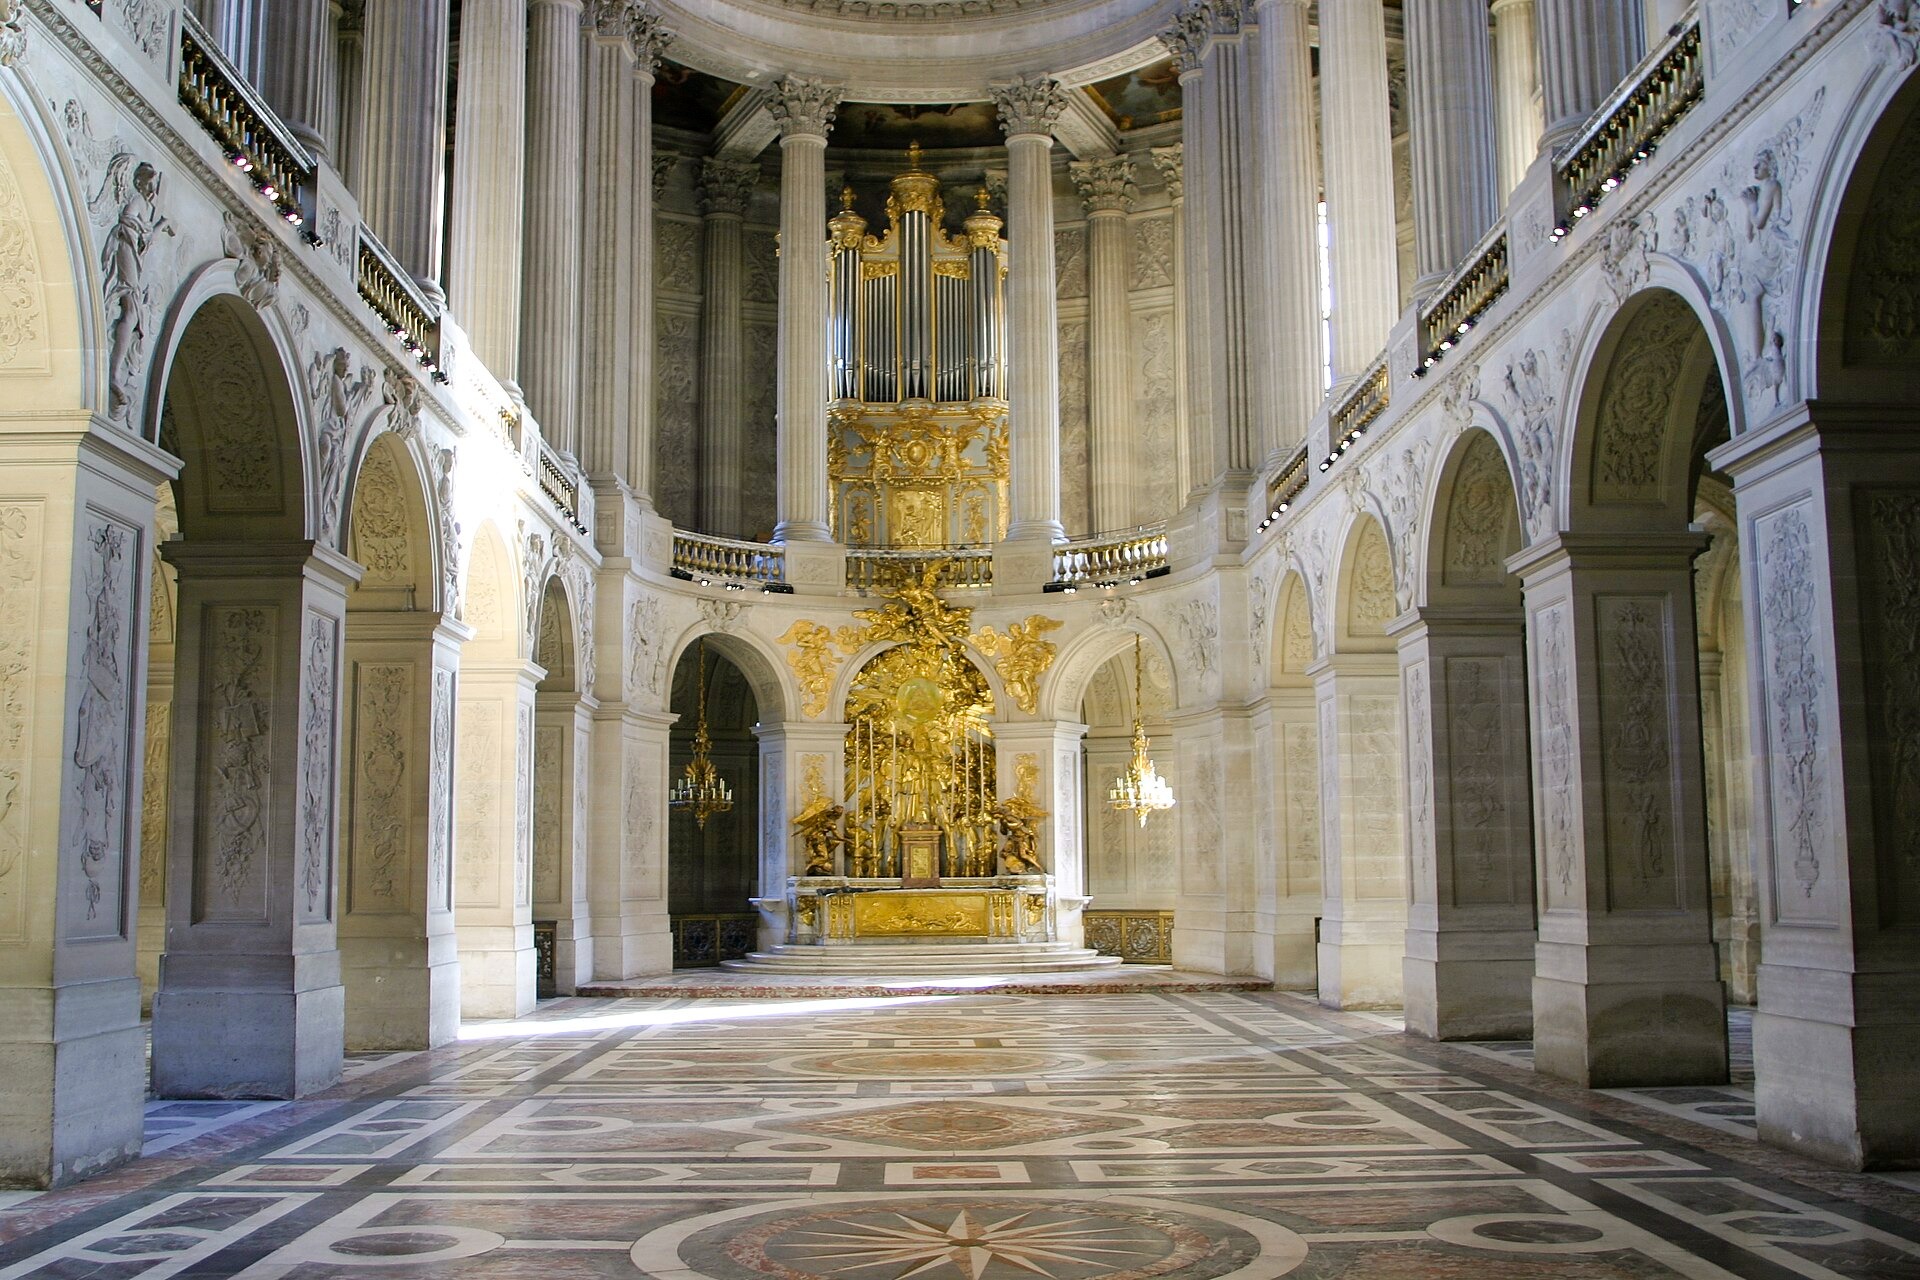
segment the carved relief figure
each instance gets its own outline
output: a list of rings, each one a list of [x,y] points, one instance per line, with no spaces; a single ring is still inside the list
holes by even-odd
[[[847,842],[839,829],[846,810],[823,795],[816,795],[795,819],[794,825],[803,842],[804,854],[804,876],[830,876],[835,874],[835,854]]]
[[[155,167],[123,151],[112,158],[101,186],[88,203],[96,222],[111,218],[101,249],[102,288],[110,351],[108,368],[110,420],[131,430],[153,320],[153,303],[146,277],[147,256],[159,235],[175,236],[175,229],[157,205],[163,178]]]
[[[308,381],[318,418],[320,522],[319,541],[337,547],[353,418],[374,389],[374,376],[370,367],[363,367],[357,380],[353,377],[351,353],[344,346],[316,354],[309,367]]]
[[[128,621],[125,611],[130,584],[126,582],[127,530],[104,520],[95,525],[89,537],[92,563],[88,566],[87,599],[88,620],[80,656],[81,685],[73,760],[77,773],[76,786],[80,827],[78,845],[86,883],[87,918],[96,918],[105,889],[100,877],[109,853],[114,852],[122,807],[121,790],[125,783],[128,722],[128,675],[121,660]]]
[[[1507,370],[1505,377],[1509,402],[1520,422],[1515,443],[1521,465],[1521,504],[1529,534],[1536,536],[1541,533],[1553,501],[1552,485],[1555,449],[1553,412],[1557,402],[1548,385],[1543,354],[1528,348]]]
[[[1062,621],[1034,614],[1022,622],[1010,623],[1004,637],[988,626],[971,637],[973,645],[984,655],[993,660],[1010,696],[1023,711],[1036,715],[1038,704],[1038,681],[1054,660],[1058,646],[1042,637],[1064,625]]]
[[[1876,0],[1874,25],[1870,28],[1869,41],[1877,57],[1901,71],[1912,69],[1920,59],[1920,0]]]
[[[243,298],[258,310],[271,306],[277,298],[281,271],[280,247],[276,238],[262,227],[240,219],[229,212],[223,215],[222,249],[226,256],[235,260],[235,285]]]

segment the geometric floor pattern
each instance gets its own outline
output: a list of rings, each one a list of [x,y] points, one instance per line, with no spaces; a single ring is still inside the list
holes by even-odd
[[[78,1188],[0,1203],[0,1280],[24,1276],[157,1280],[167,1277],[491,1277],[776,1280],[1267,1280],[1274,1277],[1432,1280],[1920,1277],[1920,1195],[1892,1180],[1834,1172],[1756,1144],[1745,1087],[1590,1093],[1534,1077],[1520,1045],[1436,1045],[1405,1036],[1389,1018],[1327,1011],[1300,997],[1268,992],[1022,996],[992,994],[839,1000],[560,999],[515,1022],[470,1024],[458,1043],[433,1052],[356,1057],[341,1087],[295,1103],[154,1103],[143,1160]]]

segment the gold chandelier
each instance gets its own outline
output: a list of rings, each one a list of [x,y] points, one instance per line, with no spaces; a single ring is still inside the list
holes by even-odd
[[[683,776],[674,783],[669,795],[669,806],[674,809],[691,810],[698,827],[703,830],[710,815],[731,810],[734,804],[730,786],[719,775],[710,755],[711,747],[706,708],[706,673],[703,636],[698,643],[697,700],[697,721],[691,758],[685,767]]]
[[[1148,754],[1149,741],[1142,722],[1140,637],[1136,632],[1134,645],[1135,695],[1132,734],[1132,757],[1125,772],[1118,776],[1109,790],[1109,804],[1113,809],[1134,813],[1143,828],[1150,814],[1171,808],[1176,802],[1170,786],[1157,772]]]

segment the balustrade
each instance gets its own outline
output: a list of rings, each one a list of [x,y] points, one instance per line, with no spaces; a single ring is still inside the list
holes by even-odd
[[[1510,282],[1508,236],[1505,226],[1497,226],[1481,243],[1463,266],[1421,313],[1422,362],[1416,377],[1430,369],[1467,334],[1482,315],[1505,293]]]
[[[744,589],[751,584],[766,590],[785,590],[784,549],[778,545],[737,540],[679,531],[673,537],[672,568],[674,576],[708,585],[718,583],[732,589]]]
[[[1109,586],[1123,582],[1136,583],[1146,578],[1160,576],[1168,572],[1168,547],[1164,526],[1143,526],[1133,530],[1070,541],[1055,547],[1053,582],[1049,584],[1050,589],[1071,591],[1081,586]]]
[[[938,586],[942,589],[987,588],[993,585],[992,552],[987,547],[970,546],[918,549],[856,549],[848,551],[846,563],[846,581],[849,588],[861,591],[871,591],[887,579],[905,576],[919,577],[928,565],[938,563],[942,565]]]
[[[439,313],[373,233],[363,223],[358,230],[357,281],[359,294],[368,303],[399,342],[438,383],[448,381],[441,367],[441,338]]]
[[[1567,200],[1567,214],[1552,231],[1554,240],[1566,237],[1573,221],[1586,217],[1603,198],[1625,181],[1631,169],[1650,158],[1658,142],[1704,93],[1705,75],[1698,21],[1682,28],[1642,64],[1644,70],[1629,80],[1568,145],[1555,167]]]
[[[316,162],[226,57],[191,13],[183,9],[177,98],[220,146],[228,162],[250,177],[253,186],[289,225],[302,228],[310,242],[315,239],[310,229]]]

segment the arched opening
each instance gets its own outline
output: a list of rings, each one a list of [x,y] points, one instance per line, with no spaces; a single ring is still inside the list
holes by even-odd
[[[1087,893],[1092,901],[1083,913],[1086,947],[1131,963],[1171,963],[1180,853],[1179,809],[1151,814],[1143,821],[1109,804],[1109,789],[1127,769],[1132,753],[1131,735],[1136,714],[1150,738],[1155,769],[1173,785],[1173,744],[1167,722],[1173,703],[1172,671],[1158,646],[1140,644],[1137,701],[1134,649],[1125,647],[1100,664],[1086,684],[1079,716],[1088,729],[1083,742],[1086,823]]]
[[[709,966],[747,955],[755,946],[759,918],[751,899],[760,895],[761,863],[759,702],[745,673],[716,645],[697,641],[686,648],[674,668],[669,707],[677,716],[669,735],[669,780],[678,785],[693,760],[703,696],[709,740],[708,758],[731,793],[731,806],[700,819],[694,807],[670,807],[668,819],[668,905],[673,937],[673,963],[676,968]]]
[[[1317,945],[1322,909],[1322,851],[1321,772],[1313,668],[1317,658],[1311,604],[1304,579],[1296,572],[1285,573],[1272,608],[1264,714],[1256,708],[1256,734],[1264,734],[1267,786],[1261,788],[1259,818],[1263,834],[1257,901],[1271,912],[1272,970],[1275,985],[1288,989],[1315,990],[1318,983]]]
[[[1435,1039],[1524,1038],[1531,1033],[1536,940],[1522,589],[1506,562],[1523,544],[1514,480],[1494,435],[1476,428],[1462,435],[1444,461],[1436,491],[1415,620],[1398,633],[1407,718],[1410,899],[1405,974],[1408,1028]]]
[[[558,575],[547,578],[542,594],[534,660],[544,673],[537,682],[532,773],[532,895],[538,995],[571,994],[592,976],[587,799],[592,723],[583,696],[574,606]]]

